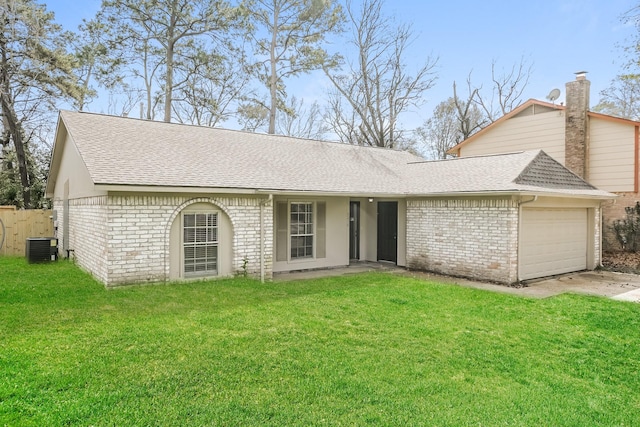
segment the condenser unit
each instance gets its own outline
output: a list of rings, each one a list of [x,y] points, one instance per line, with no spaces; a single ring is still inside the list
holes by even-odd
[[[57,244],[57,239],[52,237],[45,238],[27,238],[26,243],[26,255],[29,263],[48,262],[57,260],[57,255],[58,251]]]

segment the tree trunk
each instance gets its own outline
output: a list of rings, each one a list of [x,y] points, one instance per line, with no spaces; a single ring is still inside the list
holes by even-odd
[[[31,199],[29,177],[25,149],[24,144],[22,127],[17,118],[16,114],[10,101],[9,94],[5,92],[4,83],[0,96],[0,102],[2,109],[3,115],[6,119],[6,123],[14,143],[18,165],[22,188],[24,209],[29,209],[31,206]]]
[[[271,43],[270,48],[270,73],[269,78],[270,100],[269,125],[268,132],[270,134],[275,134],[275,126],[277,110],[277,68],[276,70],[277,62],[276,53],[278,26],[279,12],[278,7],[274,7],[274,12]]]
[[[168,123],[171,122],[172,110],[173,75],[174,71],[174,55],[175,45],[177,41],[175,37],[175,31],[178,20],[176,7],[175,1],[172,5],[172,10],[168,29],[166,49],[166,65],[165,98],[164,121]]]
[[[6,51],[5,47],[6,45],[4,38],[0,42],[0,50],[2,53],[0,72],[0,112],[2,112],[3,120],[4,125],[14,143],[18,165],[22,188],[24,208],[29,209],[31,205],[29,178],[24,144],[22,127],[18,119],[11,100],[8,71]]]
[[[164,122],[171,122],[172,108],[172,100],[173,78],[173,64],[174,48],[174,44],[171,40],[167,45],[166,64],[165,101],[164,118]]]

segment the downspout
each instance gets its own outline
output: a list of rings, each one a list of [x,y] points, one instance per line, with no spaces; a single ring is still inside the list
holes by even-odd
[[[518,247],[517,252],[518,256],[517,263],[517,282],[521,281],[520,280],[520,255],[521,257],[520,248],[520,240],[522,223],[521,219],[522,215],[522,205],[532,203],[538,200],[538,196],[534,194],[533,199],[529,200],[523,201],[518,202],[518,232],[517,241]]]
[[[264,201],[260,201],[260,277],[261,283],[265,283],[265,254],[264,256],[265,248],[265,237],[264,214],[264,206],[272,202],[273,198],[273,194],[269,194],[268,198]]]
[[[600,201],[599,206],[600,231],[599,254],[599,258],[598,267],[601,268],[603,267],[602,262],[602,254],[603,250],[602,248],[603,244],[604,232],[603,226],[602,201],[601,203]],[[615,203],[615,198],[614,200],[614,205]]]

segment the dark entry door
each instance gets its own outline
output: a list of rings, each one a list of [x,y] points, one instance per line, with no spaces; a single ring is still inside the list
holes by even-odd
[[[360,258],[359,249],[360,245],[360,241],[359,237],[360,233],[360,202],[356,201],[352,201],[350,204],[350,224],[349,231],[350,235],[349,242],[349,252],[351,260],[359,260]]]
[[[397,262],[397,202],[378,202],[378,222],[377,226],[378,230],[377,249],[378,254],[377,259],[380,261],[387,261],[395,263]]]

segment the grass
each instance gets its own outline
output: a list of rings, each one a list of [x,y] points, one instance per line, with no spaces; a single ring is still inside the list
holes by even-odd
[[[592,297],[565,295],[545,300],[528,299],[377,273],[296,282],[265,284],[246,279],[123,288],[108,291],[69,262],[29,266],[23,259],[0,258],[0,425],[40,426],[73,425],[93,426],[272,425],[434,425],[442,426],[553,425],[640,425],[640,305]]]

